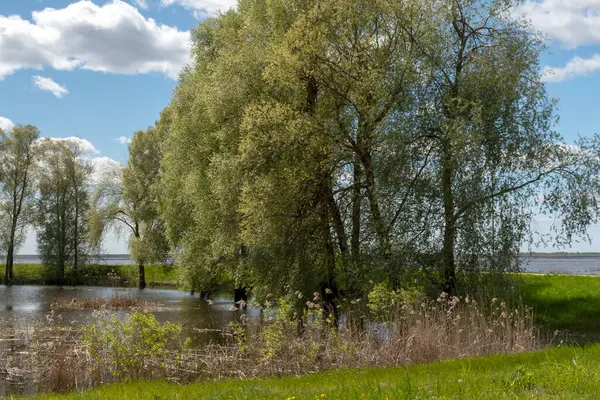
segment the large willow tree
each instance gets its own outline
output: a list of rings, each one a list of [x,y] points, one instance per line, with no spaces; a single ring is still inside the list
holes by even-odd
[[[540,207],[570,215],[567,231],[580,233],[589,221],[590,192],[580,188],[589,181],[583,158],[588,152],[573,152],[554,131],[554,104],[548,97],[539,76],[538,58],[543,46],[527,25],[513,16],[513,1],[419,0],[401,1],[283,0],[241,0],[237,9],[202,22],[194,32],[193,63],[183,74],[163,123],[170,127],[163,160],[161,213],[167,223],[168,237],[187,273],[187,284],[196,289],[208,289],[225,271],[235,277],[238,285],[252,287],[257,295],[289,295],[319,291],[333,312],[339,297],[360,298],[372,283],[388,279],[396,288],[405,285],[408,270],[423,269],[437,286],[454,291],[458,272],[510,268],[526,235],[532,210]],[[574,196],[555,196],[558,187],[569,187]]]

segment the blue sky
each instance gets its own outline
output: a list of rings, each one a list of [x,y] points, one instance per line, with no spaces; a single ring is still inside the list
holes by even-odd
[[[169,101],[179,72],[189,60],[189,31],[205,16],[235,5],[235,0],[0,0],[0,127],[7,129],[14,123],[37,125],[45,137],[79,137],[86,140],[90,155],[99,166],[106,162],[125,162],[127,155],[127,141],[135,131],[153,124]],[[538,0],[523,2],[521,9],[532,21],[533,26],[548,36],[549,48],[542,58],[542,70],[549,94],[559,99],[560,119],[559,129],[568,142],[572,142],[580,135],[586,136],[595,133],[600,120],[597,97],[600,90],[600,0]],[[127,240],[111,236],[106,245],[108,252],[125,252]],[[600,240],[592,244],[573,245],[575,251],[600,251]],[[35,241],[31,233],[21,253],[28,254],[35,252]],[[540,218],[536,223],[543,231],[548,221]],[[592,227],[591,235],[600,237],[600,227]]]

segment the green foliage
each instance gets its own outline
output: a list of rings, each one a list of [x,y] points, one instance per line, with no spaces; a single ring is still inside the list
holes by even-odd
[[[568,241],[594,220],[595,172],[600,164],[593,162],[592,151],[573,151],[555,130],[555,102],[548,97],[539,73],[539,57],[545,46],[524,20],[514,18],[516,2],[508,1],[378,1],[341,1],[243,0],[237,9],[203,20],[193,33],[193,64],[183,71],[173,99],[156,126],[167,132],[162,150],[159,209],[170,244],[184,270],[187,287],[198,290],[209,289],[224,272],[233,277],[237,286],[249,286],[257,293],[289,298],[293,293],[319,291],[330,304],[339,304],[342,292],[349,298],[363,298],[371,288],[364,282],[389,280],[391,289],[404,288],[406,271],[421,270],[432,287],[455,290],[458,271],[502,273],[513,269],[520,246],[530,238],[530,218],[540,210],[565,216],[561,237]],[[584,147],[592,150],[598,143],[589,142]],[[568,189],[569,196],[558,195]]]
[[[86,257],[90,254],[89,227],[87,223],[87,215],[90,208],[89,193],[90,189],[89,180],[92,170],[91,164],[82,157],[84,151],[80,143],[75,140],[57,140],[45,139],[40,145],[43,150],[42,166],[39,179],[39,196],[37,200],[37,215],[36,224],[39,229],[37,236],[38,250],[41,256],[43,265],[47,267],[51,281],[63,284],[68,267],[74,272],[86,262]]]
[[[157,123],[157,128],[151,127],[144,131],[136,131],[129,146],[129,158],[126,167],[116,166],[103,172],[102,178],[95,188],[93,199],[93,206],[89,216],[92,240],[96,248],[99,248],[103,237],[108,228],[115,228],[120,231],[126,230],[129,237],[129,247],[132,259],[140,266],[139,287],[143,289],[145,285],[145,275],[141,274],[143,266],[153,263],[165,263],[169,253],[169,245],[165,236],[164,221],[158,216],[158,191],[157,184],[160,172],[160,162],[162,158],[162,147],[167,128]]]
[[[417,302],[421,301],[426,295],[417,289],[403,289],[395,290],[391,289],[387,281],[374,285],[372,290],[368,294],[368,302],[367,306],[375,318],[383,320],[389,320],[390,316],[398,312],[402,306],[411,306]]]
[[[33,203],[35,188],[35,170],[40,148],[34,144],[39,137],[39,131],[34,125],[15,126],[8,134],[0,130],[0,156],[2,160],[0,164],[0,253],[6,254],[7,259],[6,268],[5,283],[9,283],[13,276],[13,257],[25,240],[25,228],[33,219]]]
[[[135,312],[127,316],[124,320],[117,315],[103,312],[97,312],[96,321],[82,328],[82,339],[88,348],[96,369],[103,365],[104,370],[112,371],[113,376],[126,380],[144,378],[150,378],[159,371],[170,366],[170,362],[181,360],[188,348],[188,343],[181,340],[180,335],[182,329],[181,325],[169,323],[160,324],[152,313],[144,312]]]

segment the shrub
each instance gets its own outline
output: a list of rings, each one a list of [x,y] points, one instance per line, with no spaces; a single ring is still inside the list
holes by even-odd
[[[134,312],[122,320],[118,315],[103,311],[93,313],[97,317],[96,322],[83,327],[82,334],[82,341],[88,347],[92,361],[92,369],[110,373],[115,377],[123,380],[132,379],[162,377],[168,377],[177,370],[189,347],[188,341],[183,341],[181,337],[182,326],[178,324],[167,323],[161,324],[157,321],[154,315],[148,312]]]

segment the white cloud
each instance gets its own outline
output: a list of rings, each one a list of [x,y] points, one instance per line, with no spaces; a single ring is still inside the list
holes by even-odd
[[[14,126],[15,124],[9,119],[5,117],[0,116],[0,129],[1,129],[6,132],[11,130]]]
[[[600,70],[600,54],[595,54],[589,58],[583,58],[576,56],[563,67],[544,67],[542,80],[546,82],[559,82],[579,76],[587,76]]]
[[[92,174],[90,180],[92,184],[101,182],[107,172],[117,167],[121,166],[121,163],[115,160],[105,156],[95,157],[89,160],[92,166]]]
[[[146,10],[149,8],[146,0],[133,0],[133,3],[137,5],[140,8]]]
[[[70,136],[72,137],[58,138],[54,137],[37,139],[39,143],[45,140],[49,140],[61,142],[65,142],[68,141],[77,143],[82,150],[81,157],[92,165],[92,174],[90,178],[90,183],[93,184],[100,182],[105,172],[111,170],[116,167],[121,165],[121,163],[108,157],[100,155],[100,151],[89,140],[78,137]]]
[[[159,24],[152,18],[146,18],[133,6],[121,0],[115,0],[99,6],[88,0],[80,0],[61,9],[46,8],[32,13],[32,21],[26,20],[19,16],[0,16],[0,80],[20,69],[39,69],[50,67],[59,70],[72,70],[78,68],[109,73],[124,74],[131,74],[159,72],[175,80],[182,67],[189,62],[190,40],[190,33],[173,27]]]
[[[64,86],[57,83],[50,78],[39,76],[34,76],[32,79],[34,84],[42,91],[47,91],[53,94],[56,98],[61,98],[65,95],[69,94],[68,89]]]
[[[82,156],[87,159],[91,159],[98,156],[100,152],[89,140],[78,137],[72,136],[71,137],[59,138],[52,137],[47,139],[54,141],[63,142],[74,142],[78,144],[82,151]],[[47,138],[40,138],[39,141],[42,141]]]
[[[116,139],[120,144],[127,144],[131,142],[131,139],[124,136],[122,136]]]
[[[530,19],[534,27],[547,35],[551,39],[560,42],[565,46],[569,48],[575,48],[582,45],[600,44],[600,0],[541,0],[539,1],[527,0],[520,7],[519,11],[524,14]]]
[[[177,4],[190,9],[202,11],[207,13],[212,14],[216,13],[220,11],[226,11],[231,8],[235,8],[237,4],[237,0],[161,0],[161,4],[166,7],[172,5]]]

